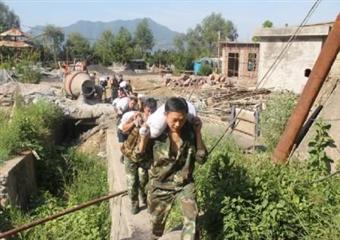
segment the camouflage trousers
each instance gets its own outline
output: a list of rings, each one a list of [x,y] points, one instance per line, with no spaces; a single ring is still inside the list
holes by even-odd
[[[154,187],[150,184],[148,191],[148,207],[151,218],[152,228],[152,232],[155,238],[159,237],[163,235],[165,225],[167,217],[171,209],[172,205],[175,200],[178,201],[180,207],[184,218],[181,240],[192,240],[197,239],[196,222],[198,211],[195,196],[195,188],[193,183],[191,183],[186,185],[180,189],[172,190],[167,190]]]
[[[143,202],[147,203],[146,202],[147,195],[146,194],[146,186],[148,182],[148,161],[135,162],[125,157],[124,158],[125,170],[127,177],[127,185],[128,195],[131,201],[132,208],[138,208],[139,206],[139,200],[138,196],[140,192],[140,194]]]

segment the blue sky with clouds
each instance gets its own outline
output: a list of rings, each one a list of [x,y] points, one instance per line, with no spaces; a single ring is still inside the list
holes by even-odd
[[[286,23],[289,25],[298,25],[302,20],[315,1],[313,0],[200,0],[3,0],[7,5],[17,13],[20,17],[23,27],[39,25],[52,24],[60,26],[66,26],[80,20],[103,21],[110,21],[120,19],[124,20],[145,17],[149,17],[157,22],[166,26],[175,31],[184,32],[189,28],[193,28],[196,24],[201,22],[203,18],[213,12],[220,13],[226,18],[234,22],[237,27],[239,35],[239,40],[245,41],[250,40],[254,31],[267,19],[271,20],[275,26],[282,26]],[[325,22],[334,20],[340,11],[340,0],[323,0],[314,14],[309,23]]]

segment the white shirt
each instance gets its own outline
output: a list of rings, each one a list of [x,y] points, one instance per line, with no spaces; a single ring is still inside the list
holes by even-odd
[[[123,132],[123,126],[127,121],[128,123],[129,119],[138,111],[130,111],[125,113],[124,113],[122,117],[119,126],[118,124],[118,129],[122,130]]]
[[[130,99],[129,97],[124,97],[122,98],[117,98],[113,100],[112,104],[116,110],[117,113],[120,114],[124,113],[128,108]]]

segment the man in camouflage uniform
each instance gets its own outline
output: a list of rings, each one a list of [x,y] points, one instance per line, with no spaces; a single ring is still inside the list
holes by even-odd
[[[192,174],[194,169],[195,162],[204,163],[207,155],[207,153],[201,137],[201,122],[199,118],[194,119],[195,124],[191,124],[187,120],[181,128],[179,136],[177,150],[174,144],[174,140],[171,140],[171,129],[165,132],[159,139],[155,140],[153,147],[153,161],[149,171],[148,200],[148,206],[151,217],[153,238],[158,239],[163,233],[167,217],[171,209],[173,202],[177,200],[181,208],[184,219],[182,235],[182,240],[193,240],[197,237],[196,230],[196,220],[198,213],[195,197],[195,188]]]
[[[145,100],[142,113],[135,113],[122,127],[124,132],[129,134],[128,138],[125,141],[122,148],[122,152],[124,155],[124,160],[125,168],[127,179],[127,184],[128,194],[131,201],[131,212],[136,215],[139,211],[139,201],[138,194],[140,194],[141,198],[143,204],[146,205],[147,196],[146,193],[146,186],[148,182],[148,171],[152,157],[152,144],[147,144],[146,149],[140,150],[140,143],[143,139],[139,136],[142,134],[141,129],[146,121],[149,115],[155,111],[157,107],[157,103],[155,99],[149,98]]]

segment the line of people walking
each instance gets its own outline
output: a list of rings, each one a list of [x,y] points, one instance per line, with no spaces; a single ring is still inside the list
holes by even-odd
[[[202,121],[192,110],[192,105],[183,98],[179,97],[171,97],[162,106],[158,106],[155,98],[138,95],[123,88],[118,90],[118,97],[112,101],[116,112],[117,134],[122,154],[121,160],[124,164],[127,177],[128,195],[131,202],[131,211],[134,215],[140,212],[140,202],[147,207],[151,217],[153,239],[157,239],[163,235],[166,219],[175,201],[179,203],[184,219],[181,239],[195,240],[198,236],[196,222],[198,213],[196,201],[193,173],[196,162],[201,164],[205,162],[207,157],[207,151],[201,135]]]

